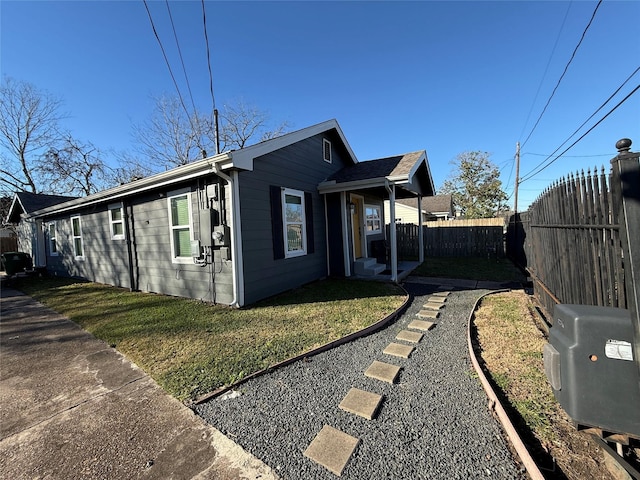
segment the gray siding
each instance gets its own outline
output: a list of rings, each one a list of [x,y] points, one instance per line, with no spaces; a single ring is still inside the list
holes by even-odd
[[[202,209],[198,183],[189,183],[124,200],[124,204],[131,242],[132,265],[134,281],[131,286],[129,267],[129,254],[126,240],[115,240],[111,238],[108,207],[106,203],[90,210],[79,211],[82,221],[82,231],[85,254],[82,260],[74,259],[71,229],[71,218],[78,215],[74,212],[63,217],[46,219],[57,221],[57,240],[59,255],[52,257],[47,240],[47,262],[49,271],[55,275],[80,277],[91,281],[150,292],[200,299],[228,305],[233,299],[232,272],[232,260],[222,260],[219,249],[206,247],[210,259],[213,255],[213,263],[201,266],[190,263],[172,263],[167,198],[167,193],[187,186],[191,190],[193,233],[195,239],[211,238],[211,231],[202,231],[198,213]]]
[[[255,159],[253,172],[243,172],[239,175],[244,273],[245,300],[247,304],[325,277],[327,273],[326,237],[324,201],[317,191],[317,186],[331,174],[345,166],[344,153],[335,148],[341,142],[327,133],[318,135]],[[313,214],[314,252],[300,257],[280,259],[274,259],[272,229],[271,207],[269,189],[271,185],[294,189],[311,193],[312,197]],[[332,163],[325,162],[322,155],[322,138],[328,138],[332,143]]]
[[[108,284],[129,288],[128,264],[126,252],[126,242],[112,240],[109,230],[109,219],[106,205],[89,210],[82,210],[60,217],[56,217],[45,219],[47,224],[54,220],[56,224],[56,242],[58,255],[51,255],[48,232],[46,236],[47,269],[55,275],[77,277]],[[84,258],[76,258],[74,252],[71,218],[77,216],[81,217],[81,228]]]

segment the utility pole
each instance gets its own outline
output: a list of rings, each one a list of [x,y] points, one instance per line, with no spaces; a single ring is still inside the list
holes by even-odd
[[[515,153],[516,167],[515,181],[514,192],[514,214],[517,214],[518,210],[518,194],[519,178],[520,156],[520,144],[518,141],[516,144],[516,155]]]
[[[218,110],[214,108],[214,127],[215,147],[216,154],[217,156],[220,152],[219,128],[219,117]],[[204,7],[204,2],[203,4],[203,9]]]

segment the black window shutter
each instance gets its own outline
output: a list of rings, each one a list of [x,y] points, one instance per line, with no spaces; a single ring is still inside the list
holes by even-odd
[[[270,186],[271,211],[272,223],[272,235],[274,259],[281,259],[285,258],[283,231],[282,204],[281,187],[277,186]]]
[[[307,249],[308,254],[314,253],[315,248],[314,241],[313,219],[312,196],[310,192],[305,192],[305,217],[306,221]]]

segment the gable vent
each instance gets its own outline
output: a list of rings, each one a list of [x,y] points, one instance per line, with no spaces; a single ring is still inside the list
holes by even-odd
[[[328,139],[323,139],[323,157],[326,162],[331,163],[332,163],[331,152],[331,143]]]

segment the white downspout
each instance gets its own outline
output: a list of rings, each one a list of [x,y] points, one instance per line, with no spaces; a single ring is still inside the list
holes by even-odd
[[[327,205],[327,196],[323,195],[324,204],[325,224],[325,237],[326,247],[327,269],[327,276],[331,276],[330,259],[329,235],[329,225]]]
[[[240,287],[240,278],[242,278],[242,256],[238,247],[241,235],[236,227],[240,225],[239,206],[239,196],[237,184],[237,172],[231,172],[236,181],[232,180],[232,177],[221,171],[217,164],[213,162],[212,167],[216,175],[228,182],[231,190],[230,201],[230,211],[231,211],[229,228],[231,233],[231,254],[233,261],[232,273],[233,299],[229,306],[240,307],[244,304],[244,291]]]
[[[341,206],[340,210],[341,214],[343,248],[343,257],[344,261],[345,277],[351,277],[351,268],[349,254],[348,231],[347,217],[346,198],[346,192],[342,191],[344,192],[340,192],[340,202]]]
[[[389,185],[389,181],[385,181],[385,187],[389,193],[390,207],[390,238],[391,246],[390,244],[391,254],[391,280],[396,283],[398,278],[397,272],[398,268],[397,249],[396,223],[395,212],[395,184]]]
[[[418,260],[421,265],[424,261],[424,234],[423,229],[422,206],[422,196],[419,194],[417,199],[418,205],[418,225],[419,229],[418,233],[419,245],[419,256]]]

